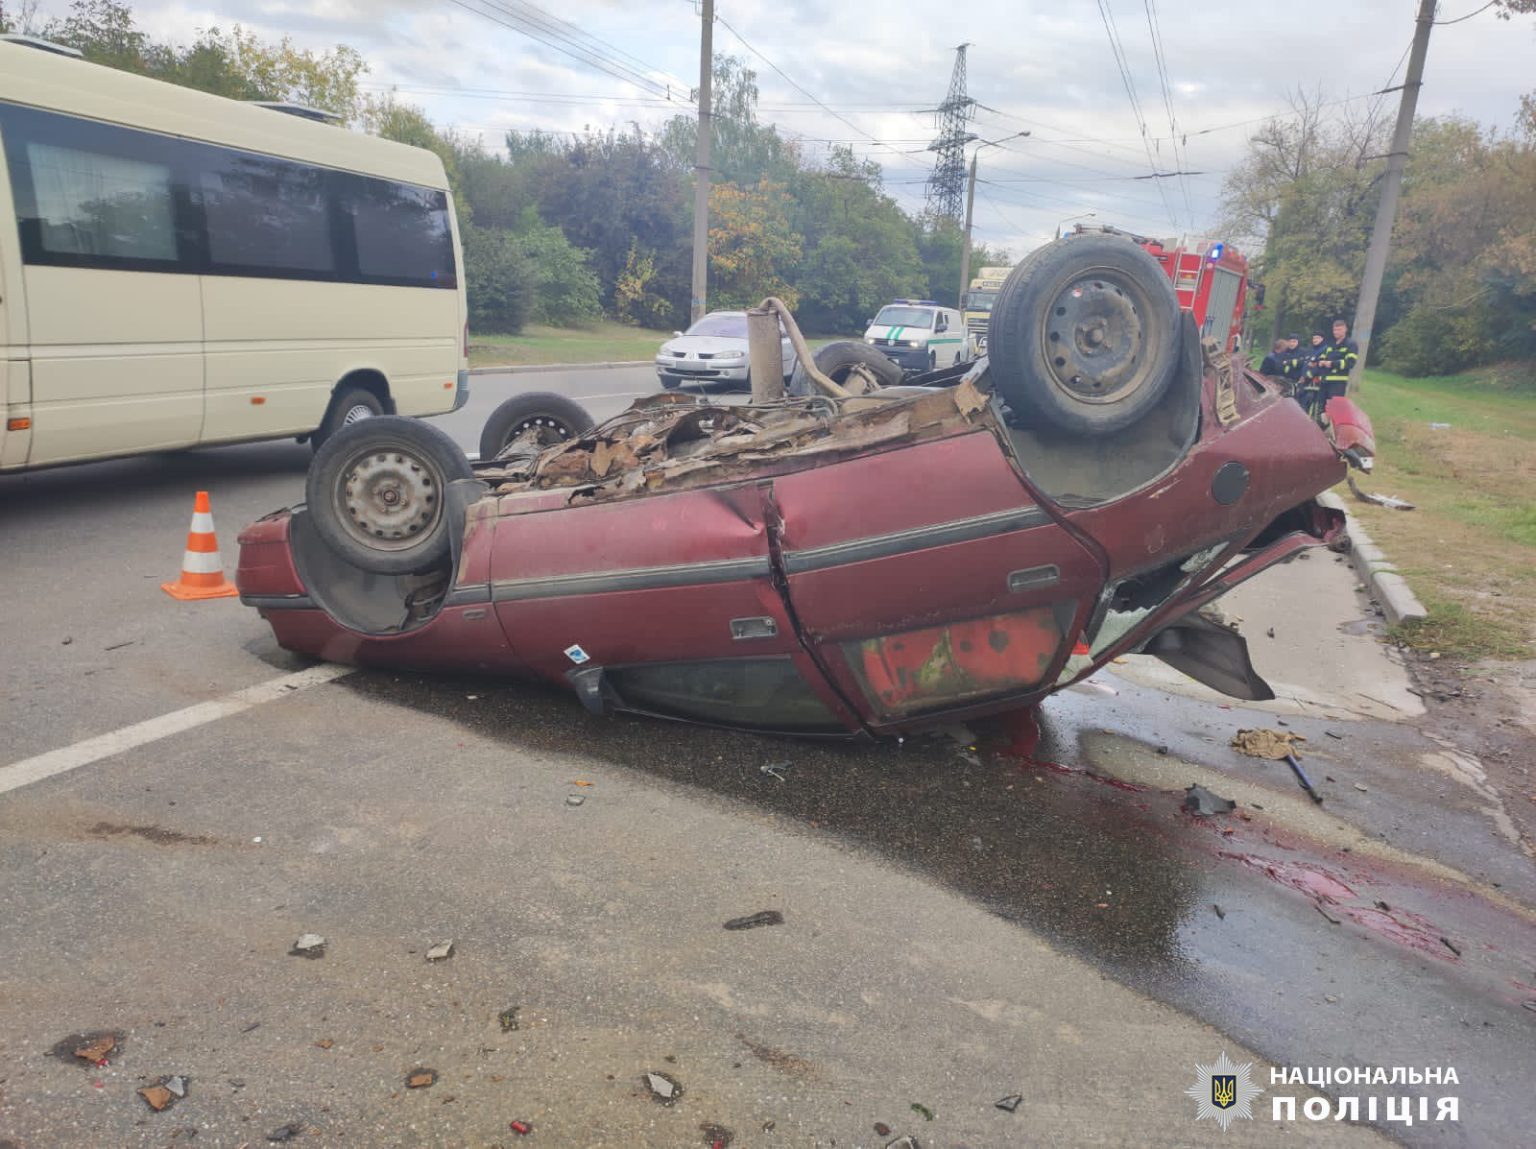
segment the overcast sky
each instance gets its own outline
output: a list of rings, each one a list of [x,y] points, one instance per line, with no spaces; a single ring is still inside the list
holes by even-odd
[[[1373,97],[1404,64],[1418,0],[1300,0],[1266,4],[1180,0],[1105,0],[1152,143],[1144,144],[1098,0],[972,0],[962,5],[909,0],[718,0],[714,50],[742,57],[758,74],[762,117],[818,155],[834,140],[882,163],[888,191],[910,210],[920,209],[933,156],[924,150],[935,134],[933,108],[947,92],[957,44],[968,40],[969,94],[995,111],[979,110],[969,127],[983,141],[1030,133],[981,152],[974,225],[979,238],[1024,254],[1076,213],[1159,235],[1206,230],[1216,222],[1222,176],[1241,156],[1248,134],[1300,84],[1363,111],[1377,101],[1390,118],[1398,96]],[[369,91],[395,89],[442,125],[453,125],[498,147],[507,128],[573,131],[639,122],[648,132],[681,110],[698,76],[700,21],[694,0],[535,0],[539,7],[590,35],[588,50],[622,65],[618,77],[504,26],[516,0],[140,0],[133,5],[142,25],[158,37],[188,40],[202,27],[240,22],[265,37],[288,35],[303,48],[349,43],[367,57]],[[1489,11],[1433,29],[1419,114],[1462,113],[1487,124],[1511,125],[1521,92],[1536,89],[1536,16],[1502,21]],[[1149,23],[1148,8],[1156,15],[1180,147],[1175,150]],[[1438,17],[1449,21],[1478,9],[1482,0],[1442,0]],[[1202,173],[1182,179],[1137,180],[1156,168]],[[63,0],[44,0],[44,10],[62,10]]]

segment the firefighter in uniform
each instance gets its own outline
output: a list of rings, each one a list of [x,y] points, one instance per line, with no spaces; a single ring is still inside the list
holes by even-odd
[[[1285,337],[1285,349],[1281,359],[1282,375],[1294,383],[1299,383],[1303,373],[1305,358],[1305,354],[1299,346],[1300,337],[1294,334]]]
[[[1265,356],[1259,369],[1259,373],[1267,377],[1285,377],[1285,370],[1288,359],[1287,340],[1277,339],[1273,343],[1271,352]]]
[[[1297,402],[1315,418],[1319,409],[1318,398],[1321,387],[1321,370],[1318,360],[1326,344],[1325,338],[1321,332],[1315,330],[1311,335],[1311,347],[1299,351],[1296,362],[1299,373],[1296,392]]]
[[[1342,319],[1336,319],[1332,326],[1332,340],[1317,354],[1317,363],[1321,369],[1321,386],[1318,401],[1319,414],[1325,409],[1327,400],[1345,394],[1349,377],[1359,357],[1357,344],[1348,337],[1348,323]]]

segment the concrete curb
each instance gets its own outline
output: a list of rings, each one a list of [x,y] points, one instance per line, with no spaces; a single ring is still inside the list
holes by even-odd
[[[650,360],[582,363],[534,364],[471,367],[468,371],[469,375],[530,373],[574,370],[602,370],[652,366],[654,362]]]
[[[1374,543],[1357,518],[1349,512],[1342,499],[1330,491],[1318,496],[1319,504],[1345,512],[1351,544],[1349,557],[1361,581],[1365,584],[1371,595],[1382,607],[1389,622],[1393,624],[1428,618],[1428,613],[1383,551]]]

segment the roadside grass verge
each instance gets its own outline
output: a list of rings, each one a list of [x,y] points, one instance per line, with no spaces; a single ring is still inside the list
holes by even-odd
[[[661,343],[672,336],[672,332],[637,328],[606,320],[587,328],[562,328],[530,324],[520,335],[482,334],[470,331],[470,366],[533,365],[563,363],[586,363],[652,360]]]
[[[1506,369],[1448,377],[1409,379],[1379,370],[1366,371],[1359,399],[1375,427],[1378,455],[1374,474],[1357,481],[1363,488],[1406,498],[1418,506],[1409,513],[1356,502],[1346,489],[1339,491],[1429,610],[1429,620],[1396,628],[1396,636],[1411,646],[1461,658],[1528,658],[1536,654],[1536,369]]]

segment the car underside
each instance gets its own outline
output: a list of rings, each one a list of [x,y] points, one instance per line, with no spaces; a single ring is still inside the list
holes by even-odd
[[[448,457],[427,424],[376,418],[343,432],[311,473],[309,503],[270,514],[242,532],[238,580],[243,600],[262,611],[284,648],[339,662],[545,680],[572,689],[588,708],[819,737],[892,735],[1031,705],[1128,651],[1143,651],[1236,698],[1270,698],[1238,635],[1200,609],[1257,572],[1340,535],[1344,517],[1314,501],[1346,471],[1340,448],[1280,389],[1201,341],[1189,316],[1175,315],[1164,334],[1168,382],[1133,420],[1079,430],[1062,426],[1002,385],[996,353],[1009,347],[994,326],[993,357],[912,385],[723,405],[673,393],[650,396],[611,420],[558,437],[516,435],[480,464]],[[1125,322],[1113,302],[1086,313],[1076,331]],[[1353,453],[1369,452],[1369,425],[1350,408]],[[423,538],[441,527],[430,562],[421,560]]]

